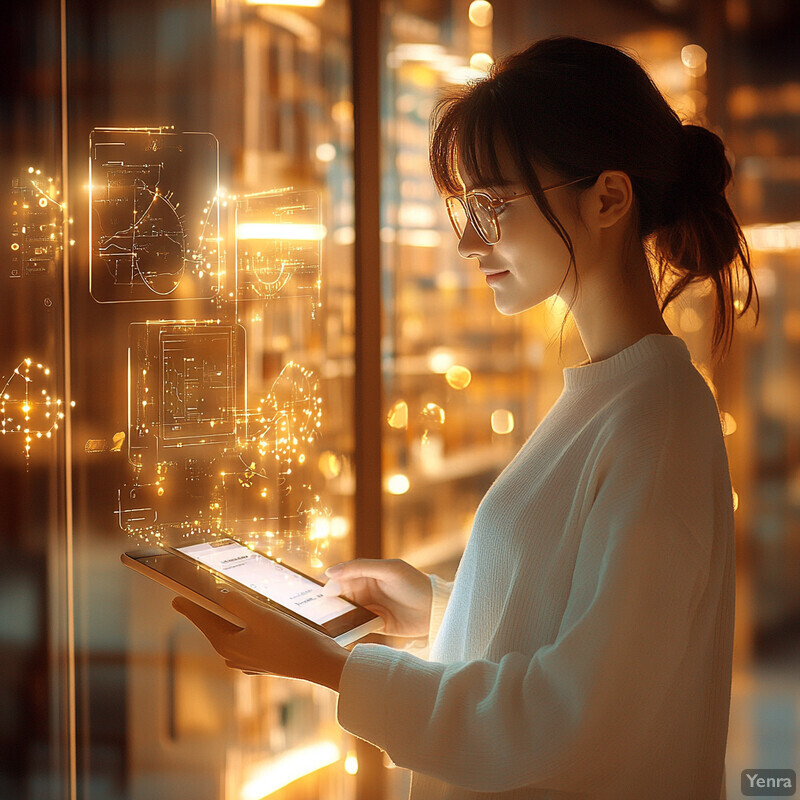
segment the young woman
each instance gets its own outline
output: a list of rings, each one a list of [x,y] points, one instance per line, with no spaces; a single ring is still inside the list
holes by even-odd
[[[689,282],[707,282],[715,291],[714,351],[730,347],[736,267],[748,273],[747,308],[754,288],[743,234],[724,196],[731,174],[720,138],[702,127],[682,124],[640,66],[616,48],[570,37],[543,40],[497,64],[487,79],[454,92],[436,106],[431,141],[431,165],[459,239],[459,252],[485,274],[500,313],[516,315],[558,293],[570,307],[589,360],[565,369],[562,395],[482,500],[454,583],[422,573],[403,561],[359,559],[330,568],[327,591],[350,597],[385,617],[385,634],[429,638],[428,658],[378,644],[358,644],[349,652],[298,623],[231,595],[230,609],[249,624],[242,632],[181,598],[173,604],[199,627],[231,667],[311,680],[339,691],[337,718],[344,728],[384,749],[398,766],[412,770],[412,799],[488,797],[587,800],[716,800],[725,796],[724,767],[730,696],[734,610],[734,522],[728,464],[715,399],[681,339],[673,336],[661,317],[664,308]]]

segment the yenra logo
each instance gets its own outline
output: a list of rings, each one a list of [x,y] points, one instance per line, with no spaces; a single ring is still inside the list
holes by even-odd
[[[794,770],[788,769],[747,769],[742,771],[741,778],[741,791],[744,796],[763,796],[775,797],[794,796],[797,788],[796,774]]]

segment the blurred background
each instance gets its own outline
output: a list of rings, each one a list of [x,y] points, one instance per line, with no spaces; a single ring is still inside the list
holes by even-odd
[[[800,769],[800,66],[800,6],[790,0],[381,0],[135,0],[28,0],[7,13],[0,95],[0,499],[0,798],[255,800],[404,800],[410,777],[384,754],[337,728],[335,693],[296,681],[231,674],[192,626],[169,609],[169,593],[121,567],[120,553],[174,536],[231,534],[319,578],[329,564],[357,556],[402,558],[425,571],[453,578],[481,496],[561,393],[562,369],[586,358],[570,322],[558,352],[564,308],[548,302],[520,317],[501,317],[477,271],[460,257],[427,168],[428,116],[441,88],[481,77],[494,59],[549,34],[575,34],[625,47],[637,55],[683,118],[722,134],[736,175],[730,196],[751,248],[762,313],[739,319],[730,356],[719,366],[710,360],[712,298],[702,286],[688,291],[666,311],[667,325],[684,340],[718,398],[736,496],[737,592],[734,677],[727,762],[728,796],[739,797],[742,768]]]

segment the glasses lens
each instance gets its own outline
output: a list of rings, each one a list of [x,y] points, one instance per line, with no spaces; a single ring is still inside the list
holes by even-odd
[[[458,237],[462,238],[468,219],[466,211],[459,197],[449,197],[446,201],[446,206],[451,223]]]
[[[479,233],[489,245],[495,243],[499,240],[499,227],[497,217],[488,197],[480,194],[473,194],[468,197],[468,202]]]

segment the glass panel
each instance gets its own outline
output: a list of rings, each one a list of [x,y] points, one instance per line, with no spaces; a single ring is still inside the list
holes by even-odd
[[[144,12],[116,2],[70,7],[70,146],[75,244],[72,266],[73,450],[77,692],[78,798],[171,798],[352,797],[356,783],[344,765],[354,740],[336,725],[336,695],[321,686],[271,677],[248,677],[228,669],[195,628],[169,607],[171,593],[120,565],[120,554],[155,545],[175,546],[230,537],[319,579],[328,564],[352,557],[352,375],[353,371],[352,118],[348,3],[334,0],[304,10],[228,1],[211,4],[158,0]]]
[[[61,23],[58,2],[43,1],[7,15],[0,129],[0,254],[0,509],[0,781],[1,798],[65,797],[70,787],[69,732],[69,599],[66,580],[69,551],[64,533],[67,518],[66,471],[69,395],[64,350],[66,249],[70,249],[62,156],[61,101]]]

